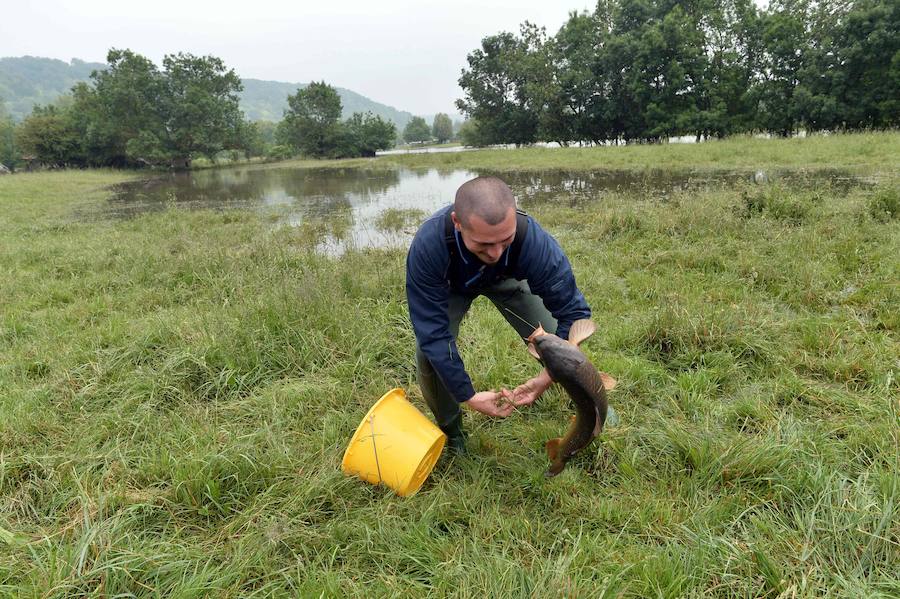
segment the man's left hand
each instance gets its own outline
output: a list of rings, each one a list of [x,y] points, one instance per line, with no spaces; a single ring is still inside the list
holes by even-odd
[[[513,403],[518,406],[530,405],[540,397],[552,383],[552,379],[546,369],[543,369],[538,375],[519,386],[513,392]]]

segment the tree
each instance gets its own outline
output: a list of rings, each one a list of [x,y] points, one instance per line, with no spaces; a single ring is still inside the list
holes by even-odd
[[[572,141],[590,141],[599,142],[609,138],[610,128],[604,113],[609,94],[604,84],[605,76],[596,70],[597,59],[606,35],[595,15],[585,12],[573,12],[548,46],[549,60],[555,75],[555,88],[541,118],[541,138],[555,139],[561,143]]]
[[[773,3],[771,11],[764,16],[762,24],[763,51],[759,74],[761,80],[753,89],[753,96],[757,100],[758,112],[758,124],[761,129],[789,137],[794,132],[797,123],[795,116],[797,108],[794,97],[799,81],[799,75],[808,47],[805,23],[806,17],[805,8],[789,0],[786,2]]]
[[[431,136],[431,131],[423,117],[414,117],[404,128],[403,137],[408,143],[419,142],[424,142],[430,140]]]
[[[164,73],[150,79],[150,86],[145,97],[157,97],[152,115],[139,131],[138,135],[129,139],[126,145],[126,153],[151,163],[167,163],[172,166],[186,168],[197,154],[211,158],[220,150],[240,148],[244,120],[239,107],[238,93],[242,88],[240,80],[233,70],[228,70],[220,59],[212,56],[198,57],[191,54],[166,55],[163,60]]]
[[[222,60],[212,56],[198,57],[191,54],[180,53],[163,57],[165,87],[164,122],[165,129],[156,136],[173,161],[189,166],[191,158],[198,154],[212,158],[218,152],[225,149],[236,149],[240,147],[243,128],[243,115],[240,109],[238,93],[243,89],[240,79],[232,69],[227,69]]]
[[[128,143],[144,132],[154,131],[161,132],[164,128],[164,117],[162,113],[165,86],[162,74],[150,60],[127,49],[122,50],[113,48],[107,54],[107,69],[92,72],[93,87],[83,84],[73,88],[80,130],[91,155],[100,163],[117,165],[149,163],[147,157],[128,151]],[[160,157],[159,162],[163,162],[165,157]]]
[[[31,113],[16,130],[15,143],[21,150],[23,154],[33,156],[42,163],[52,166],[82,166],[86,163],[79,133],[73,126],[67,112],[51,105],[46,107],[36,106]]]
[[[288,96],[288,107],[285,111],[283,120],[279,128],[279,143],[286,143],[306,155],[314,157],[328,157],[334,155],[340,142],[340,119],[342,108],[340,97],[335,88],[323,82],[311,82],[306,88],[298,89],[296,94]]]
[[[759,12],[752,0],[717,0],[712,10],[708,11],[700,25],[704,32],[706,41],[707,66],[701,77],[697,90],[697,117],[694,126],[697,138],[713,136],[720,137],[753,129],[755,116],[750,94],[762,45],[761,41]]]
[[[900,45],[900,5],[882,0],[866,0],[847,6],[840,5],[837,10],[818,10],[812,20],[812,41],[806,60],[800,70],[794,99],[798,119],[807,130],[838,129],[851,129],[897,126],[900,122]]]
[[[261,142],[267,147],[276,143],[276,135],[277,123],[266,120],[253,121],[260,136]]]
[[[530,143],[534,141],[656,141],[687,134],[722,137],[738,132],[764,130],[787,136],[802,127],[808,130],[889,127],[900,124],[900,3],[887,0],[772,0],[767,9],[758,9],[754,0],[597,0],[594,12],[573,12],[554,37],[547,39],[542,29],[523,22],[518,35],[505,32],[483,38],[479,48],[469,53],[459,83],[465,95],[456,104],[472,122],[466,129],[466,143]]]
[[[467,146],[481,147],[489,144],[481,132],[477,121],[473,119],[470,119],[463,122],[459,129],[458,135],[462,143]]]
[[[340,155],[346,157],[366,156],[371,157],[375,156],[377,151],[392,147],[396,138],[396,128],[394,124],[370,112],[364,113],[355,113],[343,123],[343,140]]]
[[[2,98],[0,98],[0,163],[10,169],[14,169],[18,165],[19,159],[19,154],[15,138],[15,124],[10,116],[5,110]]]
[[[74,125],[81,133],[91,163],[111,165],[138,164],[163,164],[175,167],[188,167],[195,156],[202,155],[210,158],[223,149],[236,149],[241,147],[244,124],[237,93],[242,89],[240,79],[218,58],[211,56],[202,57],[181,53],[164,56],[162,72],[149,60],[129,50],[111,49],[107,55],[108,69],[92,73],[93,87],[83,84],[76,85],[73,94],[76,108],[73,112]]]
[[[529,52],[536,51],[532,44],[540,41],[541,35],[533,35],[528,32],[533,26],[526,22],[522,25],[523,37],[506,32],[484,38],[481,47],[467,55],[468,69],[464,69],[458,83],[465,93],[465,98],[456,101],[458,108],[469,118],[477,119],[483,139],[488,143],[503,143],[530,144],[537,140],[538,113],[529,95],[528,83],[532,75],[529,62],[526,58]]]
[[[432,128],[432,136],[440,143],[445,143],[453,137],[453,124],[448,114],[439,113],[435,115]]]

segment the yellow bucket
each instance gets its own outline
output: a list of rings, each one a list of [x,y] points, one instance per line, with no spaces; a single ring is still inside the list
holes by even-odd
[[[417,492],[431,472],[439,457],[446,441],[446,435],[406,399],[403,389],[395,388],[383,395],[370,409],[353,436],[345,452],[342,462],[342,470],[345,474],[357,476],[373,484],[385,483],[400,496],[410,496]]]

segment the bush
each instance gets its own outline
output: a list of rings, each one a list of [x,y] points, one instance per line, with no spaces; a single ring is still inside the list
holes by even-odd
[[[883,187],[876,190],[868,203],[868,213],[875,219],[880,222],[885,223],[897,218],[900,213],[900,187]]]
[[[290,146],[278,144],[271,147],[266,154],[267,158],[275,160],[285,160],[293,157],[294,153]]]
[[[740,211],[742,217],[749,218],[756,216],[762,216],[794,224],[800,224],[806,221],[813,207],[818,202],[818,198],[815,194],[792,192],[779,187],[772,187],[765,190],[754,192],[746,190],[742,192]]]

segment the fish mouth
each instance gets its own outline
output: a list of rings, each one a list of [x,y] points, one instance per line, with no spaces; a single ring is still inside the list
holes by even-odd
[[[547,334],[540,323],[539,323],[538,327],[531,333],[527,339],[528,344],[533,344],[536,338]]]
[[[528,352],[539,361],[542,361],[539,353],[537,349],[535,340],[539,337],[543,336],[547,334],[540,323],[539,323],[538,327],[527,337],[526,342]]]

